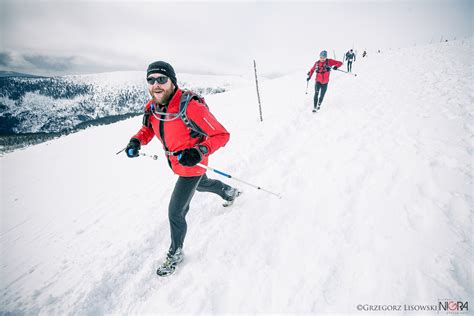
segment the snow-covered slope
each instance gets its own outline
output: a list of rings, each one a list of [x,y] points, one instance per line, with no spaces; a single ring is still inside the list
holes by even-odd
[[[259,122],[254,88],[245,88],[207,97],[208,103],[216,116],[231,133],[230,143],[211,157],[210,165],[282,194],[282,200],[232,181],[226,182],[244,189],[245,193],[231,209],[223,209],[218,197],[200,192],[195,195],[188,217],[188,233],[185,245],[186,260],[173,277],[158,278],[154,272],[169,245],[167,206],[176,178],[168,168],[164,158],[157,161],[146,158],[129,159],[115,155],[142,123],[139,117],[112,125],[93,128],[2,157],[1,264],[0,306],[3,312],[55,314],[246,312],[325,312],[358,313],[357,304],[438,304],[439,299],[472,300],[472,140],[473,134],[472,41],[468,41],[405,49],[358,60],[353,66],[358,78],[334,71],[321,113],[312,114],[312,93],[305,97],[305,69],[299,73],[261,83],[264,123]],[[143,152],[163,154],[157,140],[144,148]]]

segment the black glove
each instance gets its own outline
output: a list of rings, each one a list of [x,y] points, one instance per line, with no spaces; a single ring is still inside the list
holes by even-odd
[[[132,138],[127,146],[125,151],[127,156],[130,158],[138,157],[139,155],[139,151],[141,147],[140,142],[138,139],[134,138]]]
[[[339,67],[335,66],[334,65],[333,70],[337,70],[338,68]]]
[[[198,163],[203,159],[203,155],[201,151],[199,149],[195,148],[187,148],[189,149],[185,149],[178,153],[178,161],[181,165],[190,167],[194,166]]]
[[[309,77],[308,76],[306,80],[308,81],[312,78]]]

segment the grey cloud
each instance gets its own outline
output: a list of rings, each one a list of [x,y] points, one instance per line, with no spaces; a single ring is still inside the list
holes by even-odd
[[[36,68],[41,69],[53,71],[64,71],[72,68],[75,57],[74,56],[62,57],[56,57],[41,55],[23,55],[23,59],[35,66]]]
[[[0,52],[0,66],[9,66],[12,60],[10,53],[6,52]]]
[[[0,51],[0,69],[3,70],[23,72],[27,72],[32,74],[48,76],[53,75],[75,74],[130,70],[141,69],[132,63],[126,63],[119,57],[110,57],[106,60],[101,60],[99,56],[69,55],[65,54],[61,55],[49,55],[42,52],[34,52],[24,53],[16,51]]]

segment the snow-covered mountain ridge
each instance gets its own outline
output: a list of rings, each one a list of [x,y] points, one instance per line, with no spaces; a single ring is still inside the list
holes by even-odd
[[[73,130],[81,124],[111,116],[140,113],[148,97],[144,73],[140,71],[125,71],[84,75],[74,75],[58,77],[40,78],[6,77],[0,79],[0,134],[37,133],[56,133]],[[179,74],[178,83],[182,88],[192,89],[201,94],[206,95],[224,92],[232,88],[248,84],[250,80],[241,76],[221,75],[205,75]]]

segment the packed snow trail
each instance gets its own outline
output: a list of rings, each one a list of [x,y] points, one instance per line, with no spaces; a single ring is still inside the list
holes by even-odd
[[[141,150],[161,155],[158,161],[144,158],[130,159],[115,154],[139,127],[142,119],[136,118],[109,126],[94,128],[1,157],[2,172],[1,285],[0,305],[3,312],[71,314],[197,312],[324,312],[357,313],[357,304],[437,304],[438,299],[472,300],[472,140],[473,135],[472,44],[472,40],[405,49],[372,55],[353,64],[357,78],[334,71],[320,113],[311,113],[313,89],[305,96],[305,71],[261,84],[264,123],[259,122],[254,88],[239,89],[206,98],[212,111],[231,133],[230,143],[211,157],[209,165],[283,195],[281,200],[227,179],[223,180],[246,191],[231,209],[222,208],[220,197],[196,192],[187,218],[189,227],[185,243],[185,260],[172,278],[155,277],[156,266],[169,246],[167,204],[176,179],[168,168],[157,139]],[[450,63],[440,62],[450,55]]]

